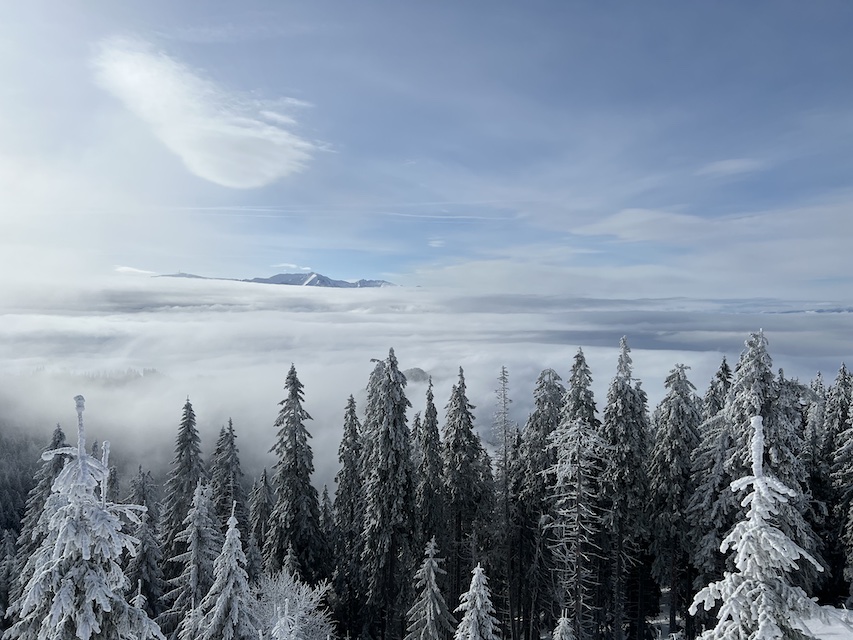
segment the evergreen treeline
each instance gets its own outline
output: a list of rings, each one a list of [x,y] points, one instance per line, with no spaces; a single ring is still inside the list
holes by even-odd
[[[381,640],[532,640],[548,635],[561,640],[640,640],[649,637],[652,618],[691,639],[706,628],[751,630],[758,620],[784,620],[784,602],[810,612],[809,595],[833,605],[847,601],[853,584],[853,376],[843,365],[831,385],[819,376],[808,386],[774,371],[764,334],[751,334],[733,370],[724,359],[702,398],[679,363],[665,379],[666,395],[653,411],[634,372],[627,340],[623,338],[614,374],[600,410],[592,391],[592,374],[580,349],[565,378],[548,368],[536,380],[532,412],[521,429],[510,420],[509,372],[500,370],[494,422],[496,449],[490,452],[479,435],[462,368],[441,415],[430,380],[422,409],[407,417],[412,405],[394,351],[373,364],[361,413],[351,395],[344,406],[335,499],[312,484],[313,456],[304,388],[291,365],[271,435],[274,464],[247,486],[239,461],[238,428],[229,419],[205,462],[192,402],[186,400],[177,432],[174,461],[162,492],[142,466],[120,497],[106,442],[87,451],[79,398],[77,446],[68,446],[58,426],[36,471],[4,467],[5,484],[30,489],[26,499],[3,493],[4,534],[0,551],[0,604],[5,614],[5,639],[123,638],[324,640],[331,635]],[[753,585],[755,621],[731,602],[739,584]],[[752,486],[746,500],[736,491]]]

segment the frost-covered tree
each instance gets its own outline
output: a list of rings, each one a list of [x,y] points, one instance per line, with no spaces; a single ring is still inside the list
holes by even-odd
[[[419,541],[425,543],[432,538],[441,534],[445,524],[442,507],[442,468],[441,445],[438,424],[437,412],[434,402],[432,379],[430,377],[426,394],[426,405],[422,423],[417,431],[413,433],[414,447],[419,453],[416,469],[415,498],[415,511],[418,515]]]
[[[377,363],[371,376],[364,426],[364,446],[361,467],[365,475],[363,481],[364,511],[361,559],[368,610],[372,613],[377,635],[383,640],[402,627],[412,561],[412,542],[414,493],[410,438],[405,411],[411,406],[405,395],[406,378],[399,369],[395,354],[392,348],[386,361]]]
[[[689,595],[692,591],[692,582],[688,571],[690,555],[693,548],[692,532],[686,516],[693,489],[691,474],[691,454],[699,445],[698,427],[701,421],[701,405],[694,386],[687,378],[687,366],[679,364],[670,372],[665,382],[667,392],[654,414],[654,443],[649,466],[649,484],[654,522],[652,533],[653,573],[658,582],[670,588],[670,630],[676,629],[676,615],[686,613]]]
[[[254,483],[251,491],[249,500],[250,536],[254,536],[259,549],[263,549],[267,536],[270,519],[274,503],[274,491],[269,481],[265,467]]]
[[[608,545],[610,590],[610,606],[612,613],[612,632],[615,640],[623,640],[628,613],[632,608],[634,613],[633,626],[642,628],[642,620],[645,616],[645,603],[628,601],[629,570],[640,561],[641,545],[648,528],[645,518],[645,506],[648,498],[646,468],[650,437],[645,395],[637,384],[633,384],[631,359],[627,339],[622,337],[616,375],[609,386],[601,429],[602,437],[608,447],[607,463],[601,475],[601,490],[605,509],[604,528]]]
[[[222,547],[222,535],[213,514],[213,502],[209,485],[198,482],[190,510],[184,521],[184,527],[176,537],[175,542],[181,552],[170,560],[179,566],[179,576],[169,581],[171,589],[164,598],[171,606],[157,619],[163,629],[171,638],[183,631],[193,620],[187,614],[198,607],[214,582],[214,562]]]
[[[455,599],[464,587],[463,578],[470,561],[470,538],[473,533],[473,525],[478,506],[485,493],[485,487],[479,481],[483,449],[480,439],[473,426],[474,418],[473,407],[468,400],[463,370],[460,366],[458,383],[453,386],[450,399],[447,406],[443,442],[443,479],[445,503],[444,510],[446,520],[449,585],[450,597]]]
[[[340,469],[336,476],[337,490],[334,505],[334,521],[337,534],[334,543],[335,569],[333,575],[333,584],[339,599],[337,616],[344,628],[354,632],[359,632],[362,607],[360,562],[361,536],[363,528],[363,518],[362,473],[360,467],[362,443],[355,399],[350,395],[345,409],[342,439],[338,451]]]
[[[9,596],[11,588],[17,577],[16,570],[16,552],[15,543],[16,537],[13,531],[4,528],[0,542],[0,621],[5,616],[9,603]]]
[[[757,639],[803,640],[809,636],[801,631],[805,620],[821,616],[820,608],[803,590],[791,584],[789,573],[797,569],[799,560],[804,559],[820,571],[820,563],[779,529],[780,507],[796,496],[796,491],[764,471],[765,446],[761,416],[754,416],[749,420],[753,434],[751,444],[752,475],[740,478],[731,484],[731,491],[736,492],[752,487],[742,502],[748,510],[745,520],[739,521],[723,542],[722,551],[733,549],[735,571],[726,573],[722,580],[711,583],[697,594],[690,610],[694,614],[701,604],[708,611],[719,601],[718,623],[701,635],[703,640]]]
[[[562,615],[558,620],[551,640],[577,640],[577,637],[574,632],[570,620],[566,615]]]
[[[237,519],[242,538],[248,539],[249,520],[246,494],[243,485],[243,477],[239,457],[239,450],[236,444],[236,436],[232,420],[229,418],[227,427],[223,426],[220,431],[210,463],[210,480],[212,492],[214,499],[214,511],[217,522],[224,533],[229,518],[232,511]]]
[[[555,566],[560,582],[560,603],[569,611],[562,615],[576,639],[583,640],[596,637],[600,609],[599,596],[600,580],[599,569],[601,557],[600,538],[603,526],[599,477],[605,466],[607,447],[594,426],[586,422],[570,402],[565,402],[560,424],[550,437],[551,445],[557,455],[556,464],[549,470],[554,478],[552,493],[554,505],[551,529]]]
[[[498,622],[494,617],[495,612],[491,600],[491,596],[488,584],[488,578],[479,563],[472,572],[473,576],[471,581],[469,590],[461,595],[459,607],[454,611],[463,615],[454,634],[454,640],[499,640]]]
[[[732,379],[732,373],[725,356],[724,356],[719,367],[711,381],[708,389],[704,397],[703,408],[704,411],[703,416],[705,420],[712,418],[722,410],[725,405]]]
[[[214,562],[214,580],[210,589],[201,602],[199,608],[201,617],[199,640],[256,640],[258,632],[258,624],[252,604],[246,569],[246,560],[235,515],[237,505],[235,500],[232,514],[227,521],[228,526],[221,552]]]
[[[319,499],[317,489],[310,483],[313,470],[313,452],[307,440],[311,437],[304,423],[311,418],[302,405],[304,400],[303,385],[298,379],[295,366],[291,365],[285,384],[286,397],[278,404],[282,407],[274,425],[278,430],[276,443],[271,450],[279,457],[274,468],[273,483],[276,497],[270,520],[270,527],[263,551],[267,571],[274,572],[280,569],[289,545],[293,546],[306,579],[312,583],[318,582],[324,572],[323,567],[326,544],[319,525]]]
[[[4,637],[14,640],[72,640],[126,640],[163,639],[160,630],[144,611],[128,603],[125,594],[131,589],[119,564],[123,553],[135,554],[136,540],[122,530],[126,521],[138,523],[141,506],[114,504],[106,501],[109,443],[104,443],[103,461],[98,461],[86,453],[83,421],[84,399],[79,395],[75,399],[78,416],[78,445],[47,452],[42,456],[47,461],[62,455],[69,459],[53,483],[53,492],[46,502],[43,513],[47,524],[45,536],[35,553],[28,559],[25,571],[29,578],[23,590],[17,612],[17,620]]]
[[[416,582],[415,586],[419,594],[415,602],[409,610],[407,615],[408,621],[407,634],[404,640],[444,640],[454,633],[456,622],[450,613],[437,582],[437,576],[447,574],[440,566],[444,559],[437,557],[438,549],[434,536],[426,546],[424,560],[415,575]]]
[[[136,593],[144,598],[146,612],[153,618],[162,613],[163,599],[166,588],[162,567],[163,561],[161,546],[156,534],[159,511],[159,505],[156,499],[156,487],[150,472],[145,470],[140,466],[136,475],[131,481],[130,493],[125,502],[132,504],[138,504],[146,507],[147,511],[141,518],[134,531],[134,536],[139,540],[136,554],[128,559],[125,571],[130,585],[136,585]]]
[[[324,603],[330,591],[330,585],[324,581],[313,587],[300,581],[286,571],[281,571],[273,576],[264,575],[253,591],[255,598],[255,613],[264,639],[279,640],[328,640],[335,637],[332,619]]]
[[[160,522],[160,537],[164,556],[168,561],[183,551],[176,542],[176,537],[184,528],[184,522],[190,509],[197,486],[199,482],[207,479],[201,455],[200,438],[196,425],[196,415],[188,398],[184,406],[175,446],[175,455],[166,485],[162,518]],[[172,564],[163,568],[167,578],[175,577],[180,565]]]

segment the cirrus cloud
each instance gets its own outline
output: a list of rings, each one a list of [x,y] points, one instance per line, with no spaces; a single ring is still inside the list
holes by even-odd
[[[161,142],[181,159],[188,170],[197,176],[222,186],[240,189],[257,188],[302,171],[318,146],[288,130],[296,123],[291,118],[270,110],[266,103],[230,92],[144,41],[113,37],[102,42],[93,61],[97,83],[114,96],[132,113],[146,123]]]

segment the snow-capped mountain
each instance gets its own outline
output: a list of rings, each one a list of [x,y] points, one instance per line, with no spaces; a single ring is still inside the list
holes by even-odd
[[[370,288],[396,286],[392,283],[382,280],[361,279],[354,282],[342,280],[336,280],[315,272],[307,273],[283,273],[264,278],[260,277],[249,279],[219,278],[212,278],[182,272],[173,274],[166,274],[156,277],[168,277],[198,279],[223,280],[267,284],[320,287],[339,288]]]

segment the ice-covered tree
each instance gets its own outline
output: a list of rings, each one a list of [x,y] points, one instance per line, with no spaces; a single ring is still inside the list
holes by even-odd
[[[342,438],[338,452],[340,468],[336,476],[337,490],[334,505],[334,521],[337,534],[334,546],[335,569],[333,575],[333,584],[339,599],[336,615],[345,628],[355,632],[360,631],[360,617],[362,610],[360,562],[361,538],[363,523],[362,473],[360,467],[362,443],[355,399],[350,395],[345,409]]]
[[[146,507],[147,511],[134,531],[134,535],[139,541],[136,555],[128,558],[125,570],[130,585],[136,585],[136,594],[143,598],[145,609],[153,619],[162,612],[164,594],[167,589],[163,574],[163,558],[161,546],[156,533],[159,515],[159,505],[156,495],[156,487],[150,471],[145,471],[140,464],[137,474],[130,481],[130,492],[125,502],[131,504],[138,504]]]
[[[176,537],[184,528],[184,522],[190,509],[198,483],[207,479],[201,455],[200,438],[196,425],[196,415],[188,398],[184,406],[175,446],[175,455],[166,485],[162,518],[160,522],[160,537],[164,556],[168,561],[183,551],[176,542]],[[175,577],[179,565],[174,564],[163,567],[167,578]]]
[[[469,590],[461,595],[459,607],[454,611],[463,615],[454,634],[454,640],[499,640],[498,622],[494,617],[495,612],[491,600],[491,596],[488,584],[488,578],[479,563],[472,572],[473,576],[471,581]]]
[[[709,584],[696,595],[690,610],[694,614],[701,605],[708,611],[720,601],[717,626],[702,633],[702,640],[750,640],[755,639],[802,640],[808,637],[802,630],[804,621],[821,615],[820,608],[803,590],[791,584],[790,573],[798,568],[798,561],[802,559],[812,564],[817,571],[821,570],[820,563],[779,529],[780,507],[796,496],[796,491],[764,471],[765,444],[761,416],[753,416],[749,421],[753,434],[750,447],[752,474],[731,483],[733,493],[752,488],[743,500],[743,506],[748,509],[745,519],[737,523],[723,541],[722,551],[733,550],[735,571],[727,572],[722,580]]]
[[[652,533],[653,573],[658,582],[670,588],[670,630],[676,629],[676,614],[685,614],[692,586],[688,568],[693,545],[692,534],[686,515],[693,490],[691,456],[700,443],[698,430],[701,420],[701,405],[694,386],[687,378],[687,366],[679,364],[670,372],[665,382],[667,392],[654,414],[654,443],[649,466],[649,484],[652,507],[655,519]]]
[[[364,528],[361,543],[361,558],[367,607],[374,622],[376,635],[383,640],[401,628],[407,602],[408,583],[411,569],[414,491],[410,453],[410,437],[405,410],[411,406],[405,395],[406,378],[399,369],[395,354],[392,348],[386,361],[377,363],[371,376],[364,426],[364,446],[361,467],[364,473]]]
[[[248,535],[249,522],[247,500],[243,484],[243,473],[241,468],[233,421],[229,418],[227,427],[222,426],[210,463],[210,480],[212,492],[214,499],[214,512],[217,521],[224,533],[229,518],[232,511],[237,519],[242,538],[247,539]]]
[[[78,416],[78,447],[65,447],[42,454],[45,461],[64,455],[68,461],[55,479],[52,493],[45,504],[43,512],[47,525],[44,539],[28,561],[25,571],[29,578],[22,592],[15,623],[4,636],[13,640],[71,640],[140,640],[163,637],[157,625],[140,609],[127,602],[126,595],[131,589],[119,564],[123,553],[135,553],[137,541],[122,529],[127,521],[138,523],[143,507],[136,505],[121,505],[106,501],[109,443],[104,443],[103,461],[87,455],[83,422],[84,398],[78,395],[75,399]]]
[[[456,626],[456,621],[450,613],[437,582],[437,576],[447,573],[440,566],[444,559],[437,557],[438,549],[434,536],[426,546],[424,560],[415,575],[416,585],[419,595],[407,614],[408,624],[405,640],[443,640],[453,634]]]
[[[259,549],[263,549],[267,536],[270,518],[274,503],[274,492],[269,480],[265,467],[254,483],[250,495],[249,501],[250,535],[254,536]]]
[[[707,420],[714,417],[722,410],[725,405],[732,380],[732,373],[725,356],[724,356],[719,367],[711,381],[704,397],[703,408],[703,418]]]
[[[442,468],[441,445],[438,424],[437,412],[434,402],[432,379],[430,378],[426,394],[426,405],[421,426],[413,435],[415,448],[419,453],[416,469],[415,498],[415,511],[418,515],[419,541],[425,543],[432,538],[441,534],[444,524],[442,505]]]
[[[577,640],[577,637],[574,632],[569,618],[564,613],[558,620],[551,640]]]
[[[325,603],[331,587],[324,581],[313,587],[297,579],[286,571],[281,571],[272,576],[264,575],[253,591],[255,598],[255,613],[264,639],[277,640],[328,640],[335,637],[332,620]]]
[[[169,609],[159,616],[158,621],[165,632],[173,636],[175,632],[180,633],[192,620],[187,614],[201,603],[214,581],[214,562],[222,547],[222,535],[213,514],[213,503],[209,485],[198,482],[190,510],[184,521],[184,527],[176,537],[175,542],[180,552],[170,560],[179,566],[179,576],[169,581],[170,590],[164,598],[170,605]]]
[[[228,526],[221,552],[214,562],[214,580],[210,589],[201,602],[199,607],[201,618],[199,626],[199,640],[256,640],[258,632],[258,624],[252,603],[246,570],[246,560],[235,515],[236,507],[235,501],[232,514],[227,521]]]
[[[312,450],[308,442],[310,435],[304,423],[312,418],[302,406],[304,400],[303,385],[298,379],[295,366],[291,365],[285,384],[286,397],[278,404],[282,407],[274,425],[278,429],[276,443],[271,450],[278,458],[274,468],[273,484],[275,491],[275,502],[270,519],[270,526],[263,551],[267,571],[274,572],[280,569],[289,545],[293,546],[306,579],[313,584],[323,576],[326,544],[319,525],[319,498],[317,490],[311,483],[311,476],[314,470]]]
[[[0,542],[0,619],[4,618],[9,602],[9,596],[11,588],[17,577],[16,570],[16,550],[15,543],[16,537],[13,531],[4,528]]]

